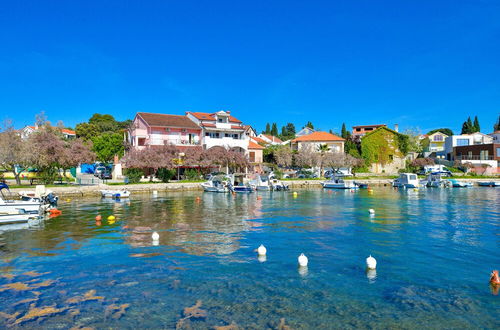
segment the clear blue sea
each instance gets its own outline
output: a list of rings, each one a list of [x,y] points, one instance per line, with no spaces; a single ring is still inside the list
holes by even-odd
[[[491,270],[500,268],[500,188],[395,190],[388,188],[375,188],[374,193],[342,191],[299,190],[296,198],[289,192],[263,193],[237,196],[197,192],[148,194],[136,194],[127,200],[116,201],[93,198],[76,198],[60,201],[61,216],[47,220],[36,228],[0,232],[0,328],[47,329],[93,328],[101,329],[208,329],[232,324],[240,329],[306,329],[393,328],[404,329],[427,328],[499,328],[499,298],[488,283]],[[376,272],[366,272],[365,260],[370,254],[378,260]],[[310,259],[307,269],[297,267],[297,257],[302,252]],[[267,259],[260,260],[254,251],[261,243],[267,247]],[[160,234],[159,244],[154,245],[150,236],[154,230]],[[103,215],[102,225],[97,226],[94,219],[98,213]],[[104,219],[111,214],[116,216],[116,222],[110,224]],[[373,217],[367,212],[370,208],[376,209]],[[198,303],[198,308],[184,310]]]

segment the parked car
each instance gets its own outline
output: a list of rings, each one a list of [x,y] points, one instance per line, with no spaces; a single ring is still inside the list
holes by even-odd
[[[108,169],[104,166],[97,166],[94,172],[94,176],[99,177],[101,173],[107,171]]]
[[[312,172],[308,170],[300,170],[296,172],[296,177],[302,179],[317,178],[318,176],[317,174]]]
[[[212,172],[206,175],[205,176],[205,180],[209,180],[213,177],[219,175],[224,175],[227,173],[221,172]]]
[[[106,170],[99,173],[98,177],[103,180],[108,179],[112,179],[112,174],[107,168]]]

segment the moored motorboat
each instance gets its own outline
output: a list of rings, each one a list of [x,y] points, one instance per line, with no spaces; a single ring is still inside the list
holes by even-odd
[[[252,193],[255,189],[249,184],[244,184],[240,183],[239,185],[234,185],[236,186],[230,185],[229,188],[232,192],[241,193]]]
[[[482,181],[477,183],[479,184],[477,185],[484,187],[500,187],[500,181]]]
[[[253,190],[262,191],[268,191],[272,190],[272,186],[271,185],[268,177],[266,176],[257,175],[257,176],[254,180],[250,181],[250,185],[255,189]]]
[[[438,174],[440,173],[436,174],[429,174],[426,179],[425,182],[427,187],[439,188],[445,186],[446,181],[442,179],[442,174]]]
[[[17,214],[21,213],[30,214],[34,214],[38,215],[41,210],[42,206],[42,202],[40,201],[30,200],[26,201],[22,200],[14,200],[8,186],[4,183],[0,183],[0,214]],[[3,193],[8,191],[8,194]]]
[[[227,193],[229,190],[229,186],[231,183],[231,178],[227,176],[214,176],[209,180],[200,184],[204,191],[206,192]]]
[[[0,225],[14,224],[19,223],[26,223],[31,220],[36,220],[42,217],[37,213],[36,214],[32,213],[27,213],[22,209],[21,209],[16,213],[6,213],[0,212]]]
[[[457,188],[462,188],[471,187],[474,185],[470,182],[460,181],[453,179],[449,179],[448,181],[450,182],[452,187]]]
[[[344,175],[333,175],[329,180],[321,182],[322,187],[324,188],[341,189],[357,189],[359,186],[354,182],[350,180],[347,181],[343,179]]]
[[[272,188],[272,190],[277,191],[284,191],[289,189],[289,185],[288,185],[281,181],[277,179],[271,179],[270,182],[270,184]]]
[[[127,198],[130,196],[130,192],[127,190],[100,190],[101,194],[103,198]]]
[[[417,188],[420,186],[420,182],[417,175],[413,173],[401,173],[399,177],[393,181],[393,187],[406,188]]]

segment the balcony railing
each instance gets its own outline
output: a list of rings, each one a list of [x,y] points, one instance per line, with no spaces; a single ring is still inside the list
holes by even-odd
[[[494,157],[492,156],[470,155],[462,155],[454,157],[458,160],[494,160]]]
[[[201,143],[200,142],[190,141],[186,139],[176,139],[160,140],[148,139],[145,141],[145,145],[166,145],[171,144],[175,145],[196,146],[201,145]]]

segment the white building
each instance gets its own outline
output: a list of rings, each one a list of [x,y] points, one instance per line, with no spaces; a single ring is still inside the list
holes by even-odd
[[[493,138],[493,143],[500,143],[500,130],[498,130],[494,132],[489,134],[487,134]]]
[[[205,149],[209,149],[216,146],[220,146],[225,148],[238,150],[247,153],[250,137],[246,134],[247,128],[241,121],[230,115],[230,111],[219,111],[215,113],[190,112],[186,112],[186,116],[202,128],[202,138],[201,142]]]
[[[22,139],[26,139],[34,132],[39,129],[38,125],[33,125],[35,126],[26,126],[20,131],[20,135]],[[68,139],[75,138],[76,136],[76,132],[72,130],[64,128],[56,128],[60,131],[64,138]]]
[[[493,143],[493,137],[489,135],[478,132],[477,133],[450,136],[445,139],[444,151],[446,155],[447,159],[451,161],[454,160],[453,152],[453,148],[459,146],[467,146],[474,145],[489,144]]]

